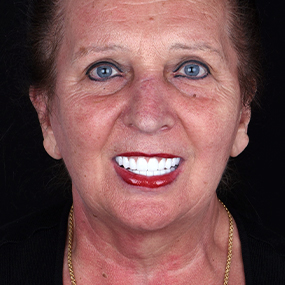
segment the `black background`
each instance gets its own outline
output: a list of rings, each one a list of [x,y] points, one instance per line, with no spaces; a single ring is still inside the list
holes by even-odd
[[[13,1],[9,0],[1,0],[0,7],[0,77],[0,200],[0,224],[8,223],[12,220],[62,199],[66,192],[61,182],[55,178],[59,171],[54,162],[45,152],[42,146],[42,137],[36,114],[29,101],[26,87],[22,79],[25,78],[26,66],[26,59],[23,47],[25,43],[25,30],[26,0]],[[257,6],[259,10],[262,30],[262,37],[266,61],[264,65],[265,79],[265,88],[261,101],[261,109],[253,111],[249,129],[250,143],[248,148],[233,162],[237,169],[238,179],[233,185],[233,192],[245,194],[255,211],[266,226],[285,236],[285,168],[284,164],[285,130],[284,110],[285,82],[284,61],[285,41],[285,1],[281,0],[273,1],[258,0]]]

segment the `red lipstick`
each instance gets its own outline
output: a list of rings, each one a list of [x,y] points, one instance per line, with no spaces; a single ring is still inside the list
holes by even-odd
[[[140,175],[128,170],[123,167],[119,166],[116,162],[114,162],[114,166],[117,173],[123,180],[124,181],[130,185],[149,188],[157,188],[168,185],[174,181],[177,177],[178,176],[180,171],[177,169],[166,174],[162,175],[150,176]],[[129,157],[134,156],[139,157],[137,156],[150,157],[174,158],[174,156],[172,155],[163,154],[149,155],[138,153],[131,153],[126,154],[122,154],[119,156],[125,156]]]

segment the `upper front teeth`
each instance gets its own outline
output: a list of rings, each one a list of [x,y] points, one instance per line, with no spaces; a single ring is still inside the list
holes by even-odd
[[[180,158],[163,158],[159,160],[158,158],[150,158],[147,162],[147,159],[143,157],[134,158],[134,157],[129,158],[129,157],[122,156],[118,156],[117,158],[116,156],[116,162],[122,167],[123,167],[128,170],[137,174],[145,175],[150,176],[163,175],[170,172],[175,170],[179,164],[180,160]]]

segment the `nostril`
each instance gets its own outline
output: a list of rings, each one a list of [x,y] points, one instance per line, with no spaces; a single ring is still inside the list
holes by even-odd
[[[164,131],[170,128],[168,127],[170,126],[165,125],[161,127],[161,130]]]
[[[168,130],[172,128],[175,122],[174,116],[169,112],[165,112],[160,110],[156,112],[147,112],[139,111],[141,112],[136,112],[132,110],[127,114],[125,114],[125,120],[124,118],[125,125],[126,125],[131,128],[135,128],[141,132],[148,133],[154,133]]]

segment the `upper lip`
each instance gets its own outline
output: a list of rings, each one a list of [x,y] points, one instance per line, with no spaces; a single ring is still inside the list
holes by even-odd
[[[179,157],[181,156],[172,154],[164,153],[153,153],[151,154],[139,152],[129,152],[125,153],[121,153],[115,156],[116,157],[120,156],[131,157],[147,157],[151,158],[152,157],[167,158],[171,158]]]

